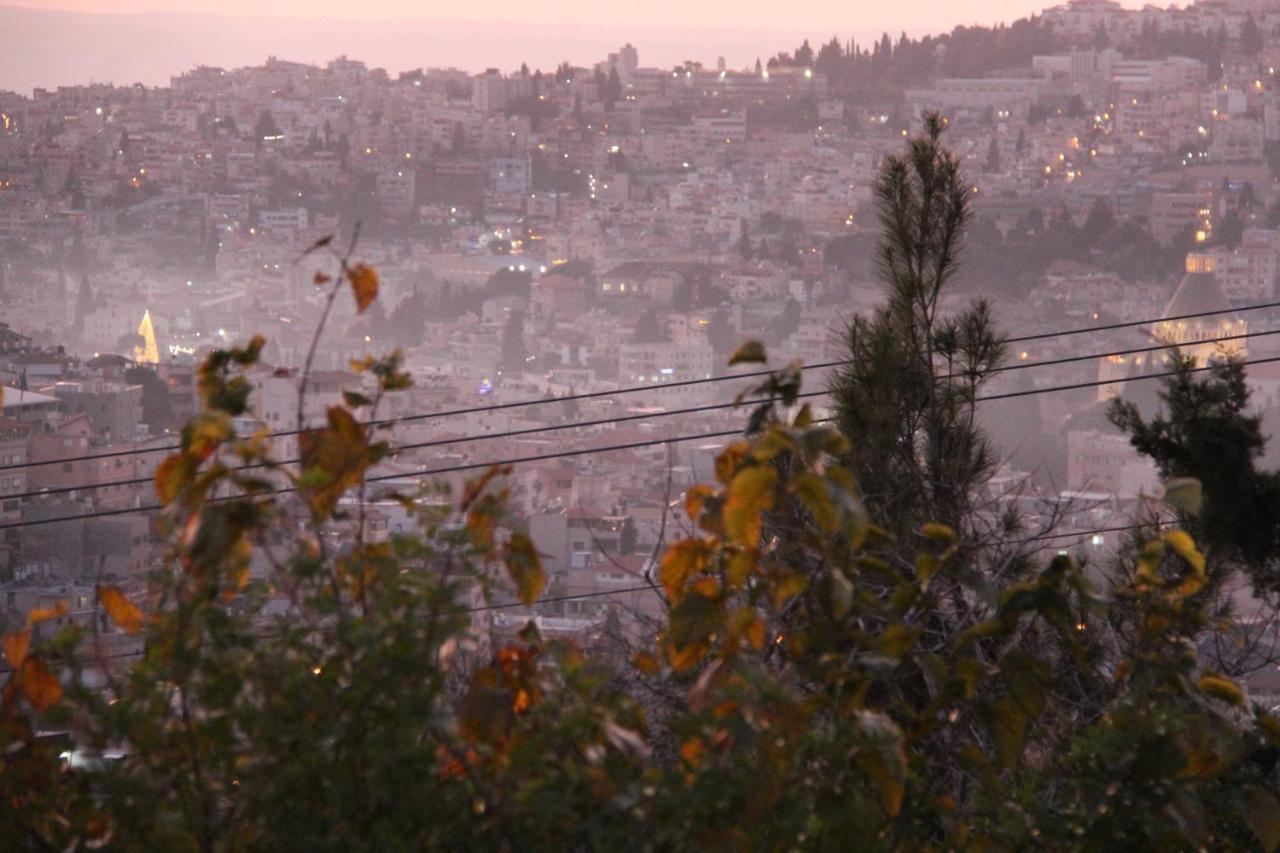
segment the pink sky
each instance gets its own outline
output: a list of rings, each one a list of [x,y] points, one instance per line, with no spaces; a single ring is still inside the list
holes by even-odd
[[[629,41],[638,47],[642,66],[667,67],[690,59],[712,64],[723,56],[730,68],[742,68],[810,38],[815,46],[835,35],[864,45],[884,31],[917,35],[948,30],[957,25],[1008,22],[1051,5],[1051,0],[902,0],[890,3],[861,0],[819,0],[801,6],[777,0],[555,0],[543,4],[510,0],[462,0],[450,3],[395,0],[65,0],[0,0],[0,88],[18,91],[91,82],[166,84],[172,76],[200,64],[229,67],[261,64],[268,56],[321,64],[343,53],[394,73],[418,67],[454,67],[474,72],[495,66],[511,72],[522,63],[549,70],[563,60],[588,66]]]
[[[542,4],[507,0],[484,0],[480,2],[412,2],[408,0],[366,0],[357,4],[344,0],[21,0],[17,5],[40,8],[96,12],[162,12],[345,19],[371,21],[423,19],[504,22],[527,21],[568,26],[594,24],[692,28],[762,29],[832,31],[863,31],[882,28],[937,31],[959,24],[1005,22],[1039,10],[1047,3],[1030,0],[898,0],[892,3],[820,0],[799,7],[785,2],[756,2],[737,0],[646,0],[642,2],[587,0],[555,0]]]

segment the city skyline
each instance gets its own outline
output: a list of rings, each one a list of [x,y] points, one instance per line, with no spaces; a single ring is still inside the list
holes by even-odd
[[[995,25],[1036,13],[1051,4],[1012,0],[949,4],[940,12],[935,0],[914,0],[885,11],[821,8],[801,17],[771,7],[705,3],[690,10],[668,1],[648,5],[636,16],[610,18],[584,3],[562,4],[533,13],[505,4],[487,4],[483,8],[414,10],[389,0],[362,5],[358,16],[336,3],[304,4],[288,0],[260,4],[173,0],[32,0],[19,4],[0,4],[0,31],[7,32],[9,49],[0,55],[0,88],[19,92],[87,82],[158,85],[197,65],[237,67],[259,64],[269,56],[318,64],[343,54],[396,73],[423,66],[456,67],[473,73],[495,65],[552,68],[560,62],[586,63],[627,40],[638,46],[645,64],[661,67],[692,60],[712,64],[723,57],[730,67],[742,67],[809,39],[815,44],[835,36],[864,43],[885,33],[918,35],[947,31],[959,24]]]

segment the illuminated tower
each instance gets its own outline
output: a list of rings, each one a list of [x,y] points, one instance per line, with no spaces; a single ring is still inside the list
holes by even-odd
[[[153,326],[148,309],[144,311],[144,315],[137,332],[143,339],[143,345],[135,347],[135,361],[139,363],[159,364],[159,355]]]

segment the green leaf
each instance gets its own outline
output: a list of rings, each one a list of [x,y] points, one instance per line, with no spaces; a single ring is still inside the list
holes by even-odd
[[[728,363],[731,366],[741,363],[765,363],[767,359],[765,348],[761,342],[752,340],[744,343],[732,355]]]
[[[830,573],[832,615],[837,620],[843,619],[850,611],[853,599],[853,586],[849,579],[837,568],[833,568]]]
[[[350,408],[357,408],[371,405],[372,401],[366,396],[358,392],[343,390],[342,395],[345,404]]]
[[[1203,490],[1200,480],[1190,477],[1172,478],[1165,483],[1164,496],[1164,501],[1183,513],[1193,516],[1199,515],[1203,502]]]
[[[1047,691],[1050,685],[1051,677],[1049,667],[1042,660],[1025,653],[1014,651],[1006,654],[1000,661],[1000,672],[1011,696],[1025,713],[1034,717],[1043,713],[1047,699]]]
[[[858,714],[858,722],[863,735],[871,741],[867,749],[860,750],[857,759],[858,765],[872,780],[884,812],[892,818],[900,813],[905,794],[908,765],[900,731],[895,723],[885,714],[869,711],[863,711]]]
[[[823,478],[809,471],[804,471],[792,481],[792,490],[811,515],[819,528],[827,535],[835,534],[839,530],[840,522],[838,510],[830,494],[827,481]]]
[[[997,763],[1004,768],[1011,768],[1018,763],[1025,745],[1030,719],[1013,697],[1005,695],[985,705],[983,716],[994,743]]]

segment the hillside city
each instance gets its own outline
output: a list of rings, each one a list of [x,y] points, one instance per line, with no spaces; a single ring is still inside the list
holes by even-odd
[[[338,57],[321,67],[269,58],[257,68],[190,68],[162,87],[91,84],[0,96],[0,609],[15,626],[33,609],[68,605],[67,620],[100,624],[103,642],[127,655],[141,642],[102,618],[93,590],[107,579],[137,598],[168,547],[155,536],[155,471],[200,403],[196,368],[209,351],[263,335],[262,362],[252,367],[252,411],[237,427],[277,432],[282,459],[298,453],[296,431],[373,379],[350,362],[400,348],[415,384],[378,410],[398,451],[376,464],[359,513],[370,538],[386,540],[414,521],[385,491],[432,488],[442,504],[492,462],[511,463],[510,495],[550,577],[543,604],[473,611],[471,631],[488,644],[533,618],[546,635],[589,636],[610,621],[638,630],[663,608],[651,578],[689,486],[706,480],[745,418],[732,404],[754,366],[726,366],[741,341],[762,340],[773,365],[806,364],[803,392],[823,392],[827,365],[842,358],[841,323],[883,301],[873,183],[885,155],[899,153],[930,110],[946,117],[946,144],[962,157],[973,214],[954,303],[987,295],[1011,350],[977,409],[1003,460],[979,501],[991,523],[1015,509],[1029,550],[1103,563],[1160,489],[1156,469],[1105,416],[1111,398],[1155,402],[1172,343],[1202,361],[1230,354],[1247,360],[1253,406],[1271,428],[1280,406],[1280,198],[1280,6],[1266,0],[1202,0],[1185,7],[1129,9],[1109,0],[1074,0],[1013,24],[862,43],[815,38],[739,69],[711,60],[655,69],[631,43],[587,67],[429,68],[390,76],[373,57]],[[313,282],[326,253],[307,251],[328,234],[379,273],[382,293],[368,312],[337,298],[308,380],[306,424],[298,423],[297,387],[327,291]],[[1274,666],[1251,675],[1253,695],[1280,695]],[[339,549],[353,540],[349,521],[329,531]],[[1259,607],[1243,586],[1236,602],[1245,619]]]

